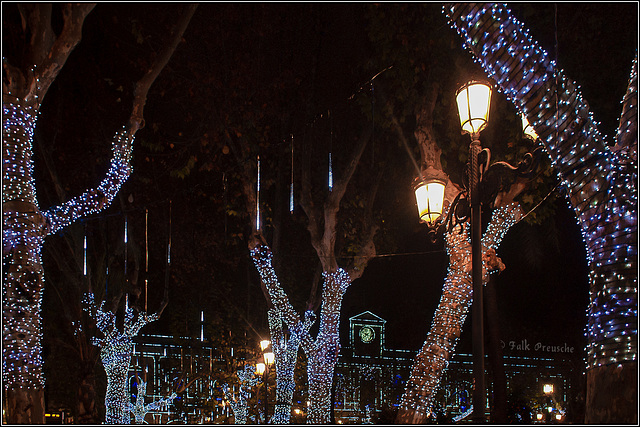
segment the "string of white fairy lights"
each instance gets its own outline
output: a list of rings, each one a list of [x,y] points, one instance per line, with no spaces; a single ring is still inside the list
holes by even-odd
[[[300,342],[300,333],[308,333],[308,329],[299,332],[296,327],[289,329],[289,336],[286,338],[282,319],[275,308],[268,309],[268,320],[273,351],[275,355],[276,377],[276,398],[274,414],[270,421],[273,424],[288,424],[290,421],[291,409],[295,387],[295,380],[294,373]]]
[[[135,403],[127,402],[127,410],[133,414],[135,422],[138,424],[142,424],[147,413],[158,410],[167,410],[169,406],[177,396],[175,392],[168,397],[164,398],[145,404],[147,382],[140,380],[137,386],[137,394]]]
[[[464,45],[512,103],[524,113],[540,138],[562,183],[569,191],[568,203],[575,211],[587,251],[590,302],[587,308],[587,368],[593,368],[637,359],[637,143],[637,53],[633,62],[617,136],[618,146],[613,150],[608,147],[577,84],[570,80],[505,6],[498,4],[449,4],[442,7],[452,27],[462,36]]]
[[[405,410],[411,409],[418,414],[431,414],[432,405],[443,373],[452,356],[473,298],[473,291],[471,273],[471,263],[472,257],[468,223],[463,223],[444,235],[450,260],[440,301],[433,318],[431,326],[424,343],[416,358],[399,407]],[[494,210],[489,224],[482,237],[483,254],[496,249],[511,226],[516,223],[523,213],[519,203],[511,203]],[[483,286],[488,282],[492,267],[483,255]]]
[[[3,94],[3,185],[2,190],[3,212],[3,246],[9,255],[2,260],[6,271],[3,287],[3,381],[5,389],[14,388],[36,389],[44,387],[42,348],[42,329],[41,310],[44,273],[42,266],[41,251],[46,236],[57,232],[82,216],[98,212],[111,202],[132,171],[130,163],[134,137],[125,129],[116,133],[112,146],[112,157],[107,174],[96,189],[91,189],[61,205],[55,206],[45,211],[40,211],[36,194],[32,156],[33,136],[39,112],[39,102],[37,94],[30,103],[15,98],[10,94]]]
[[[259,379],[256,375],[256,367],[251,365],[246,365],[243,369],[237,371],[237,375],[239,383],[239,389],[237,394],[234,394],[228,384],[224,383],[221,387],[223,391],[226,400],[231,407],[234,415],[236,424],[246,424],[248,416],[248,408],[247,404],[251,394],[252,388],[258,383]]]

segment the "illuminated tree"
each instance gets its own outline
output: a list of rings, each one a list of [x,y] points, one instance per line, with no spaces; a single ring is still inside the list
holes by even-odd
[[[289,334],[285,329],[285,325],[281,317],[274,308],[268,310],[268,317],[272,348],[275,355],[276,377],[276,400],[274,414],[269,422],[275,424],[289,424],[290,420],[295,386],[295,380],[294,376],[300,342],[300,336],[309,334],[309,329],[312,325],[315,317],[311,317],[304,323],[294,328],[289,329]],[[299,330],[301,326],[303,330]]]
[[[130,422],[129,410],[128,375],[133,347],[133,339],[145,325],[158,319],[167,304],[168,288],[165,288],[165,297],[159,310],[152,314],[136,310],[132,307],[126,306],[121,331],[118,326],[116,312],[104,309],[105,301],[101,303],[99,307],[96,306],[93,293],[87,293],[83,301],[83,309],[95,320],[97,328],[101,331],[104,337],[99,339],[93,338],[93,344],[101,348],[101,358],[107,377],[107,389],[105,397],[105,405],[106,409],[105,424],[126,424]]]
[[[144,126],[143,110],[149,88],[174,51],[181,37],[177,37],[136,85],[132,113],[127,124],[115,134],[110,168],[98,186],[60,205],[41,211],[36,195],[32,157],[33,135],[43,98],[73,50],[80,42],[83,22],[95,5],[87,3],[75,5],[67,4],[55,5],[43,4],[17,4],[13,14],[18,14],[21,21],[24,45],[9,52],[3,59],[3,188],[3,384],[6,392],[7,420],[11,423],[44,423],[44,411],[42,363],[42,330],[40,314],[44,276],[41,258],[41,250],[46,236],[60,231],[77,219],[100,211],[110,204],[121,186],[131,173],[130,161],[135,133]],[[61,8],[62,28],[58,33],[53,26],[54,8]],[[189,15],[182,22],[181,34],[189,20]]]
[[[222,389],[226,400],[228,401],[232,408],[235,420],[235,424],[246,424],[248,416],[248,401],[250,397],[252,389],[257,383],[259,379],[255,374],[255,366],[247,365],[243,369],[237,371],[237,375],[239,382],[239,389],[238,393],[234,395],[227,383],[222,385]]]
[[[369,188],[369,193],[366,198],[365,213],[361,217],[363,225],[355,251],[354,262],[347,270],[338,266],[336,248],[338,218],[337,214],[348,184],[353,175],[370,137],[370,130],[366,130],[357,142],[343,174],[333,181],[333,186],[321,208],[312,201],[310,176],[311,171],[303,169],[300,202],[308,220],[307,228],[310,234],[312,244],[320,260],[323,279],[318,335],[314,338],[308,332],[300,334],[301,345],[307,356],[307,374],[309,385],[310,406],[307,421],[313,424],[330,422],[331,392],[335,366],[340,349],[339,334],[339,325],[341,305],[345,293],[352,281],[360,277],[369,261],[376,254],[373,238],[378,228],[373,219],[372,209],[381,173]],[[313,304],[309,304],[303,321],[291,304],[279,281],[272,263],[273,254],[261,235],[261,231],[253,229],[256,233],[250,241],[251,254],[262,281],[267,290],[270,301],[290,330],[295,329],[302,331],[308,330],[308,326],[304,327],[315,319]],[[258,224],[258,220],[254,207],[257,200],[251,182],[245,182],[244,193],[247,198],[253,224]]]
[[[590,273],[588,318],[586,423],[637,422],[637,259],[637,53],[632,65],[628,88],[624,98],[615,144],[607,144],[600,132],[588,105],[576,84],[570,80],[543,48],[531,38],[524,27],[503,4],[447,4],[443,10],[453,27],[462,37],[466,47],[512,103],[525,114],[539,136],[561,181],[568,191],[568,204],[573,208],[585,242]]]
[[[156,410],[166,410],[175,398],[177,393],[172,393],[169,397],[145,404],[146,390],[147,383],[141,380],[140,379],[137,388],[136,404],[127,401],[127,408],[129,412],[133,413],[134,417],[136,423],[140,424],[144,423],[144,419],[147,413]]]

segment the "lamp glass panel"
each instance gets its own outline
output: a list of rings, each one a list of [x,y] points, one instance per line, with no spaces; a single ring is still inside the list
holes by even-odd
[[[266,352],[268,353],[264,353],[264,359],[266,364],[271,365],[274,361],[275,356],[273,352]]]
[[[526,136],[534,141],[538,139],[538,137],[535,131],[528,121],[525,115],[523,113],[522,115],[522,121],[523,131],[525,135]]]
[[[262,340],[260,343],[260,347],[263,352],[270,344],[270,341],[268,340]]]
[[[438,219],[441,216],[444,198],[445,184],[439,181],[432,181],[423,183],[415,189],[415,194],[418,207],[419,216],[421,220],[426,222],[431,223]]]
[[[483,130],[487,123],[489,114],[491,95],[491,90],[490,86],[484,83],[477,82],[469,84],[461,89],[457,94],[456,99],[461,125],[463,131],[472,134],[476,134]]]
[[[265,372],[266,366],[264,363],[257,363],[256,366],[256,373],[257,375],[261,375]]]

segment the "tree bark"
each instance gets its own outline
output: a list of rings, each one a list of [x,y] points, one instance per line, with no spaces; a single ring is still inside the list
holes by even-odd
[[[409,424],[424,424],[429,419],[434,398],[440,383],[442,374],[452,356],[472,301],[471,260],[471,247],[467,222],[462,225],[462,233],[456,228],[446,234],[446,241],[450,259],[448,271],[439,305],[434,315],[431,326],[424,343],[415,360],[396,418],[396,423]],[[484,269],[482,283],[486,284],[489,276],[486,267],[492,270],[501,266],[500,258],[495,257],[495,250],[508,230],[510,225],[522,216],[522,210],[518,204],[509,204],[495,210],[488,228],[482,240]]]
[[[39,396],[43,387],[40,307],[44,282],[41,253],[45,237],[62,229],[78,218],[104,209],[112,200],[131,172],[130,163],[135,132],[142,126],[142,111],[149,88],[174,51],[195,6],[190,6],[172,42],[137,86],[132,115],[127,128],[116,134],[110,168],[100,185],[63,204],[41,212],[38,206],[33,178],[32,147],[34,130],[41,102],[71,52],[80,41],[82,26],[85,18],[96,4],[62,4],[63,29],[57,38],[51,29],[51,4],[21,5],[19,9],[30,31],[31,39],[26,49],[29,65],[24,69],[4,61],[3,96],[3,151],[5,155],[3,164],[3,255],[6,272],[3,289],[3,381],[7,393],[8,405],[7,421],[11,423],[44,423],[44,407],[39,406],[43,401]]]
[[[547,54],[528,34],[507,8],[501,5],[452,3],[445,5],[444,10],[453,26],[464,39],[464,43],[518,109],[524,112],[548,152],[559,178],[568,188],[570,201],[580,225],[588,254],[590,303],[588,308],[587,389],[586,422],[637,423],[637,382],[629,379],[637,370],[637,308],[637,264],[638,259],[637,198],[637,52],[633,64],[615,148],[611,150],[605,143],[576,84],[568,79]],[[625,376],[617,376],[620,386],[615,393],[605,394],[603,384],[611,379],[604,377],[615,365]],[[617,405],[617,396],[633,396],[635,405]],[[607,419],[600,418],[600,414],[607,414]]]

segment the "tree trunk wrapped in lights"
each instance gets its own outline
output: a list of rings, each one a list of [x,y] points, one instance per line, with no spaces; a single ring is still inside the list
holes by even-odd
[[[307,356],[307,373],[309,384],[310,406],[307,421],[312,424],[325,424],[331,422],[331,389],[335,365],[340,349],[338,332],[342,299],[350,283],[361,276],[368,263],[376,254],[373,238],[379,228],[373,219],[373,204],[383,170],[379,169],[367,195],[364,214],[360,218],[363,224],[363,231],[360,237],[359,252],[350,267],[346,270],[338,266],[335,246],[336,242],[340,203],[368,142],[371,137],[371,130],[368,126],[356,143],[343,174],[333,181],[333,186],[321,208],[312,201],[310,171],[304,167],[301,174],[302,188],[299,202],[307,217],[311,242],[321,262],[324,280],[322,293],[318,304],[316,293],[314,289],[303,320],[292,306],[279,281],[272,263],[273,255],[262,234],[257,215],[257,199],[255,182],[251,179],[255,174],[255,163],[243,155],[250,149],[233,139],[230,133],[226,134],[227,140],[243,170],[243,191],[254,234],[249,243],[250,253],[261,278],[269,304],[273,306],[289,330],[302,331],[299,337],[301,345]],[[315,317],[314,312],[320,304],[320,330],[315,340],[308,332],[308,327]],[[310,149],[305,153],[310,156]]]
[[[238,370],[237,374],[239,381],[239,392],[235,397],[227,383],[222,385],[222,388],[225,398],[229,403],[233,412],[235,420],[235,424],[246,424],[248,417],[248,400],[250,397],[252,388],[257,384],[258,379],[255,375],[255,366],[246,365],[243,370]]]
[[[525,114],[547,151],[560,180],[568,190],[569,203],[574,209],[586,246],[590,274],[587,334],[587,390],[585,423],[637,423],[637,264],[638,258],[637,203],[637,51],[633,64],[614,146],[610,148],[600,133],[589,107],[575,83],[571,81],[505,6],[497,4],[456,4],[445,4],[443,11],[462,38],[465,45],[515,106]]]
[[[295,386],[295,380],[294,375],[301,335],[308,334],[309,329],[313,323],[312,319],[300,325],[303,329],[297,328],[290,328],[288,337],[286,337],[284,324],[276,309],[269,309],[268,313],[268,317],[272,348],[275,355],[276,377],[276,399],[274,413],[273,417],[268,421],[273,424],[290,424],[291,411]]]
[[[473,292],[471,272],[471,243],[469,233],[469,223],[465,222],[448,232],[445,237],[447,250],[450,260],[441,298],[433,318],[431,328],[422,347],[417,356],[399,408],[397,422],[419,424],[424,423],[430,415],[435,395],[439,386],[441,377],[451,358],[473,298]],[[483,256],[483,285],[488,282],[490,272],[504,269],[504,266],[496,255],[495,251],[509,228],[522,217],[522,209],[518,203],[510,203],[495,210],[490,223],[482,238]]]
[[[24,68],[13,65],[10,58],[3,59],[3,233],[3,383],[6,394],[7,410],[6,414],[8,423],[44,423],[44,380],[42,372],[42,328],[40,314],[44,281],[41,252],[46,236],[59,231],[77,219],[98,212],[109,205],[131,172],[130,160],[135,133],[144,126],[143,110],[149,88],[174,51],[195,8],[191,7],[180,22],[171,44],[157,57],[156,61],[135,87],[132,114],[126,126],[116,133],[113,143],[113,155],[108,172],[97,188],[88,190],[80,196],[42,212],[37,201],[32,157],[33,135],[43,98],[81,38],[83,21],[96,4],[61,4],[62,29],[57,35],[53,28],[52,21],[53,15],[52,4],[17,4],[25,33],[29,33],[21,62],[29,65]]]
[[[93,293],[86,293],[83,302],[83,309],[96,321],[96,325],[105,337],[100,339],[94,338],[93,343],[101,348],[101,358],[107,377],[107,389],[105,397],[105,405],[106,409],[105,424],[130,424],[129,410],[128,375],[133,347],[133,339],[145,325],[158,319],[166,304],[163,304],[159,311],[150,315],[145,312],[139,312],[136,317],[133,307],[126,307],[122,331],[116,326],[116,315],[113,311],[103,309],[105,302],[101,303],[100,307],[96,306]]]

